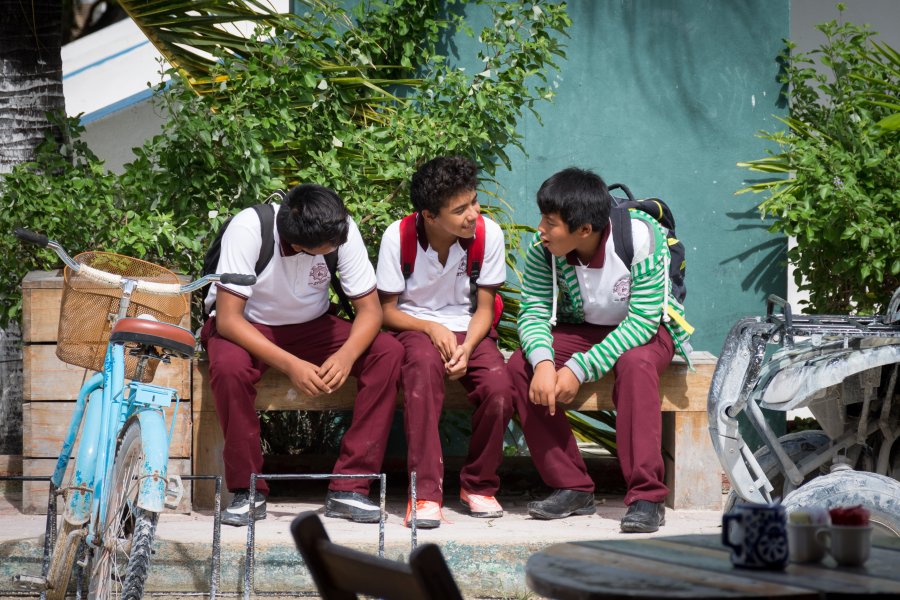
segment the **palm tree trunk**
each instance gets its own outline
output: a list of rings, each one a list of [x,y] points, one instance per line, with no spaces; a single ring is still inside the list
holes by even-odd
[[[51,125],[47,118],[47,112],[65,112],[62,82],[61,36],[62,24],[62,4],[60,0],[0,0],[0,173],[8,173],[14,165],[33,159],[35,150]],[[58,128],[52,127],[53,135],[58,138],[62,135]]]

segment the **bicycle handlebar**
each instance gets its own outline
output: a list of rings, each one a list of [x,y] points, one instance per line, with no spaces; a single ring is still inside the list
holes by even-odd
[[[47,246],[50,240],[44,235],[40,234],[21,228],[16,228],[14,231],[14,235],[21,240],[30,243],[43,247]]]
[[[184,285],[176,284],[167,284],[124,277],[97,269],[77,262],[69,256],[60,244],[44,235],[21,228],[15,228],[14,235],[22,241],[40,246],[51,248],[69,268],[81,275],[98,282],[118,287],[125,287],[125,282],[130,281],[134,282],[135,289],[154,294],[165,295],[179,295],[199,289],[210,283],[218,281],[244,286],[250,286],[256,283],[256,275],[231,273],[219,274],[209,274]]]

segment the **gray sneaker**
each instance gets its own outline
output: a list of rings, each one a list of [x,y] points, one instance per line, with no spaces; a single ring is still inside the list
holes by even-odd
[[[246,489],[236,491],[231,503],[222,513],[221,523],[228,525],[240,527],[248,525],[251,511],[250,492]],[[253,508],[253,517],[255,521],[262,520],[267,517],[266,497],[257,491]]]
[[[342,518],[361,523],[374,523],[380,521],[380,507],[369,500],[367,496],[356,492],[338,491],[328,491],[325,506],[325,517]]]

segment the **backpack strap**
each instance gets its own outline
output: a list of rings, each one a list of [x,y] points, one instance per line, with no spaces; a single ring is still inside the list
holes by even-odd
[[[637,201],[630,190],[625,184],[620,183],[611,184],[608,188],[608,192],[618,189],[624,192],[627,197],[627,201],[633,202]],[[613,197],[614,203],[621,203],[623,200]]]
[[[485,224],[483,216],[479,212],[476,221],[475,235],[467,249],[467,273],[469,277],[470,285],[470,312],[474,313],[477,307],[477,283],[483,264],[485,249]]]
[[[403,218],[400,222],[400,253],[401,269],[404,279],[408,279],[414,271],[415,262],[417,251],[417,233],[416,229],[417,221],[417,214],[415,212]]]
[[[469,275],[470,281],[474,284],[479,277],[483,264],[485,249],[485,224],[483,216],[479,214],[476,220],[476,224],[475,235],[467,249],[467,274]]]
[[[274,244],[275,246],[274,233],[275,207],[270,204],[265,203],[252,206],[260,220],[261,234],[261,244],[258,258],[255,267],[255,272],[258,277],[269,263],[274,255]]]
[[[337,249],[323,256],[327,267],[330,273],[331,285],[337,296],[341,307],[348,318],[353,321],[354,316],[354,312],[352,304],[343,289],[337,275],[338,249]]]
[[[628,209],[623,206],[617,205],[612,207],[610,214],[610,220],[612,227],[613,240],[615,252],[630,270],[633,261],[634,253],[631,224],[631,220]]]

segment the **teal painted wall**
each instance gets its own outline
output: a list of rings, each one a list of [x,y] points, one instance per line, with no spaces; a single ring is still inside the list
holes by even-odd
[[[750,175],[734,163],[763,156],[765,145],[754,134],[759,130],[780,128],[773,116],[786,114],[779,105],[776,58],[789,34],[789,0],[572,0],[568,10],[573,21],[567,44],[567,57],[555,78],[557,96],[552,103],[539,106],[543,127],[529,114],[521,123],[527,157],[513,149],[511,173],[501,169],[498,175],[502,195],[514,208],[515,221],[536,226],[539,218],[533,198],[542,181],[558,170],[573,165],[592,169],[609,182],[625,182],[638,196],[659,196],[671,204],[676,217],[677,231],[687,248],[687,318],[697,328],[693,348],[718,354],[729,328],[741,315],[762,314],[767,293],[785,294],[784,240],[767,232],[754,207],[760,197],[733,195]],[[457,39],[459,64],[474,66],[472,40]],[[482,17],[469,7],[470,15],[477,21]]]

